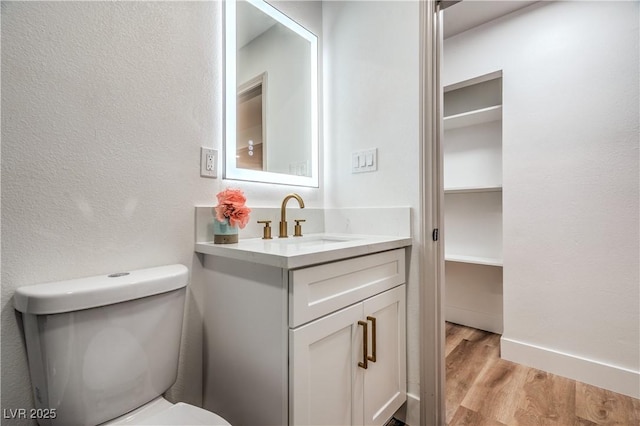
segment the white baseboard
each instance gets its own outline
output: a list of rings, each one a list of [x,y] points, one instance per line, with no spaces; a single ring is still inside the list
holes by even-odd
[[[449,322],[479,329],[499,334],[503,333],[503,318],[487,313],[481,312],[450,306],[445,306],[445,320]]]
[[[636,398],[640,400],[640,372],[631,370],[608,364],[517,341],[502,336],[501,341],[501,358],[575,380]]]

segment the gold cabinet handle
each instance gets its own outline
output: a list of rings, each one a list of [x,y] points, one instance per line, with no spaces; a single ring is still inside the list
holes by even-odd
[[[372,325],[372,355],[367,357],[369,361],[376,362],[376,330],[376,318],[372,316],[367,316],[367,321],[371,321]]]
[[[358,362],[358,366],[364,369],[368,369],[368,323],[364,321],[358,321],[358,325],[364,326],[363,327],[363,360],[362,362]]]

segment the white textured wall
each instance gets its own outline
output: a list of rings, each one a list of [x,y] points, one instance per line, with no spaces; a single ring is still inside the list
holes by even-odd
[[[417,1],[356,1],[352,2],[328,2],[323,5],[325,112],[325,159],[326,187],[325,196],[327,207],[343,208],[347,207],[412,206],[412,234],[415,244],[419,244],[419,116],[419,5]],[[413,396],[419,397],[419,312],[418,299],[419,283],[417,250],[412,250],[408,280],[408,303],[407,307],[408,327],[408,390]],[[378,172],[351,174],[351,152],[368,148],[378,148]],[[383,230],[386,225],[382,220],[378,225]]]
[[[444,85],[503,69],[503,126],[504,338],[523,347],[516,360],[626,393],[634,389],[637,398],[640,363],[639,112],[639,2],[551,2],[536,5],[446,40],[444,50]],[[609,379],[590,372],[601,369],[622,373],[618,379]],[[536,356],[524,356],[530,348]]]
[[[11,298],[16,287],[38,283],[181,262],[192,270],[178,381],[169,394],[172,399],[201,404],[201,262],[193,253],[195,205],[214,205],[216,192],[227,186],[244,188],[250,206],[277,206],[284,195],[294,190],[303,196],[308,207],[322,206],[322,190],[206,179],[199,177],[200,145],[221,149],[222,132],[221,27],[221,2],[2,2],[2,408],[30,408],[32,401],[26,355]]]

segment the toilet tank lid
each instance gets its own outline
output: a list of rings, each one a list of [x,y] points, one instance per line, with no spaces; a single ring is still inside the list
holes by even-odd
[[[141,298],[167,292],[185,287],[188,280],[188,268],[182,264],[171,265],[71,280],[46,283],[17,288],[14,297],[14,308],[20,312],[32,314],[52,314],[68,312],[113,304]]]

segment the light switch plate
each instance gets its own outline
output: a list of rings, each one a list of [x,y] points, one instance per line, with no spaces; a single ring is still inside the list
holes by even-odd
[[[377,171],[377,148],[376,148],[352,152],[351,169],[352,173],[357,173],[370,172]]]
[[[201,147],[201,165],[200,174],[202,177],[213,178],[217,178],[217,171],[218,167],[217,163],[218,157],[218,151],[210,148]]]

